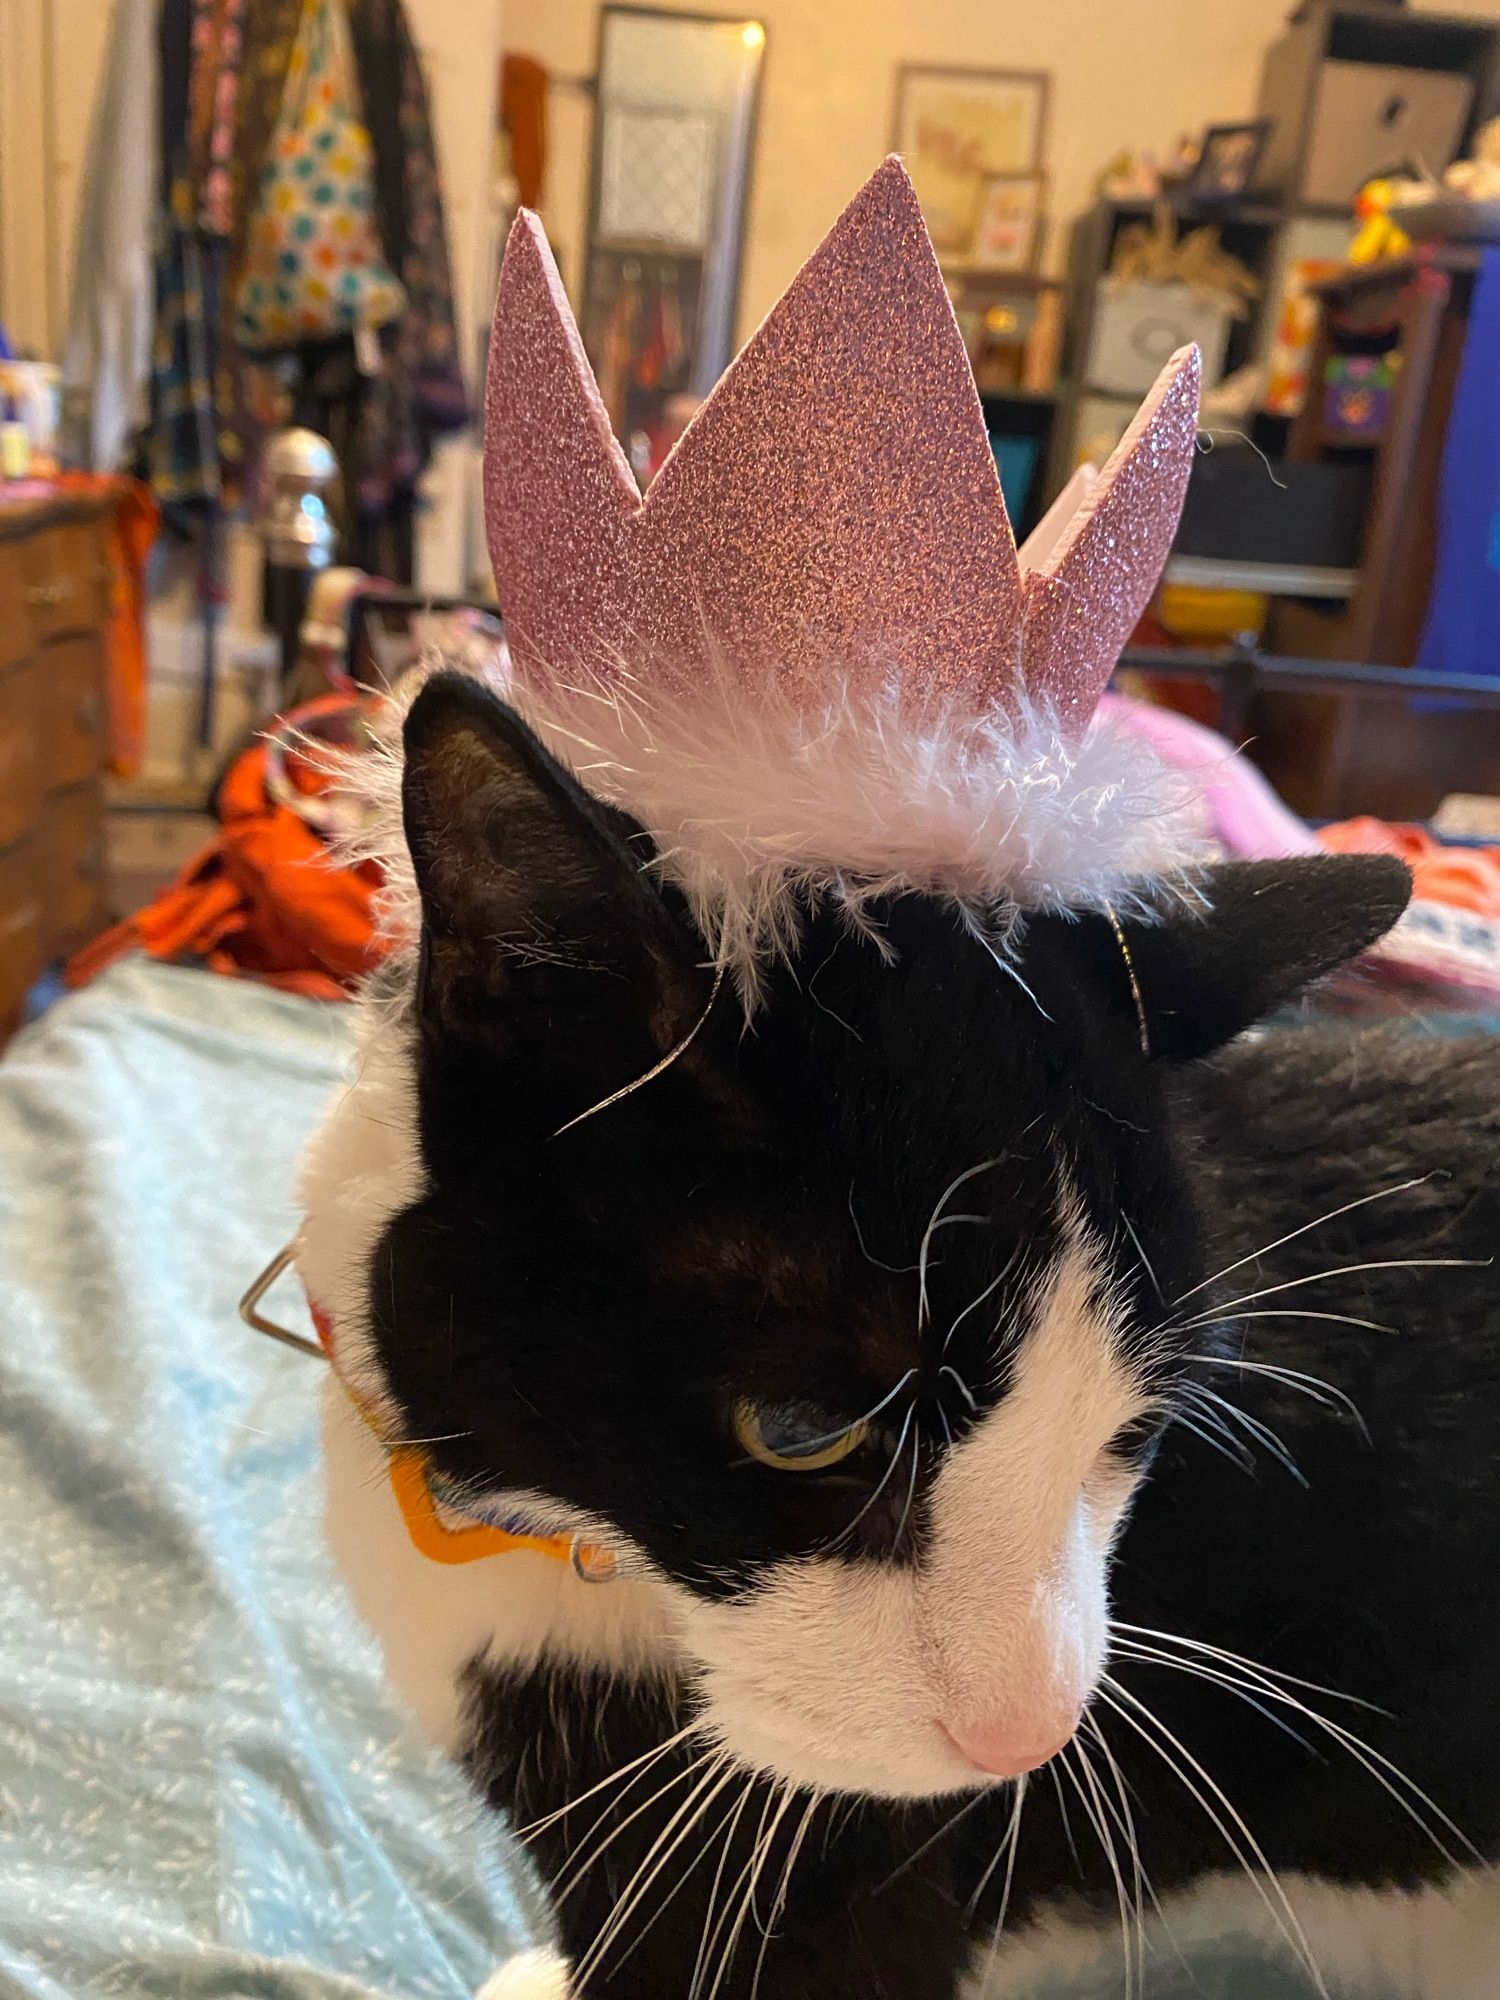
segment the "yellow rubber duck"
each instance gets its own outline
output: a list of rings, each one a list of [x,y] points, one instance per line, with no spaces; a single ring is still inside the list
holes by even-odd
[[[1389,211],[1403,184],[1387,178],[1376,178],[1362,187],[1354,203],[1354,213],[1361,226],[1347,253],[1350,263],[1365,264],[1403,255],[1411,249],[1411,239],[1390,217]]]

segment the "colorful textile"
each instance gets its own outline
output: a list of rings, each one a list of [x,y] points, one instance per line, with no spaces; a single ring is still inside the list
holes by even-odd
[[[197,226],[186,176],[174,180],[169,208],[161,218],[157,268],[157,306],[151,389],[151,418],[145,453],[148,482],[164,508],[173,509],[217,502],[222,489],[217,395],[218,309],[225,258],[224,240],[204,234]]]
[[[1320,829],[1318,837],[1324,847],[1339,853],[1384,853],[1396,855],[1412,868],[1414,885],[1411,905],[1392,932],[1373,949],[1370,959],[1404,975],[1442,982],[1492,1003],[1500,1001],[1500,850],[1447,846],[1421,826],[1388,823],[1366,816]]]
[[[261,352],[384,326],[402,311],[404,291],[386,264],[373,213],[373,158],[369,135],[360,119],[347,21],[337,0],[306,0],[287,75],[286,97],[257,194],[245,271],[235,295],[234,336],[249,352]]]
[[[350,17],[355,54],[375,154],[378,213],[383,239],[406,293],[406,308],[381,339],[381,369],[362,402],[352,454],[359,512],[380,513],[412,489],[426,468],[433,438],[463,428],[471,414],[460,362],[442,192],[425,77],[402,0],[358,0]]]
[[[189,176],[194,192],[199,227],[211,233],[228,237],[232,221],[230,164],[232,160],[247,0],[193,0],[192,53],[189,123]]]

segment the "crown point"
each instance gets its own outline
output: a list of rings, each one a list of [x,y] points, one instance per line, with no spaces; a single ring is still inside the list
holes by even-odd
[[[1050,705],[1070,732],[1081,735],[1128,639],[1159,582],[1177,530],[1195,451],[1202,372],[1200,351],[1190,345],[1172,356],[1074,517],[1028,580],[1023,671],[1028,692]]]

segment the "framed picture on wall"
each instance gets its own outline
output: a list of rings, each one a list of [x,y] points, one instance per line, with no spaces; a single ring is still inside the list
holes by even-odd
[[[971,246],[988,182],[995,176],[1037,174],[1043,162],[1050,82],[1046,72],[1002,71],[905,65],[898,69],[893,141],[911,176],[935,247],[943,254],[961,255]]]
[[[975,271],[1017,273],[1033,270],[1038,252],[1044,201],[1045,180],[1039,173],[990,175],[985,182],[967,261]]]
[[[1187,194],[1204,201],[1230,201],[1239,199],[1246,193],[1271,132],[1271,120],[1263,119],[1239,124],[1214,125],[1207,128],[1202,141],[1199,159],[1186,185]]]

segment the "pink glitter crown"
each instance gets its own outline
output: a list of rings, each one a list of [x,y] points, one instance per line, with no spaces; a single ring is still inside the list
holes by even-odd
[[[1052,714],[1065,741],[1080,739],[1117,658],[1158,580],[1176,530],[1195,445],[1200,369],[1195,348],[1173,357],[1098,479],[1077,479],[1024,549],[1017,550],[961,335],[906,171],[891,157],[861,190],[704,404],[643,499],[612,431],[539,220],[523,210],[509,235],[494,317],[487,393],[485,482],[490,553],[518,680],[536,691],[580,675],[681,699],[710,674],[729,673],[748,694],[815,708],[835,678],[847,692],[896,687],[903,710],[924,715],[934,704],[978,716],[1028,707]]]

